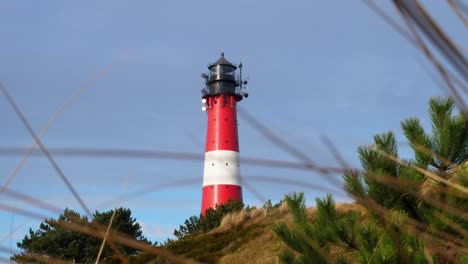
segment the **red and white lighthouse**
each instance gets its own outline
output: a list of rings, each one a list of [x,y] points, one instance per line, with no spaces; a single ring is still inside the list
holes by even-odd
[[[207,125],[206,148],[204,166],[202,200],[201,212],[204,216],[206,209],[213,208],[230,200],[242,200],[242,190],[240,170],[238,130],[236,104],[248,95],[245,90],[244,86],[247,82],[242,80],[242,64],[235,66],[224,58],[224,53],[222,53],[220,58],[214,63],[208,66],[209,73],[201,75],[206,81],[206,86],[202,91],[202,101],[203,105],[202,110],[207,112],[208,121]],[[239,69],[239,74],[235,74],[237,69]]]

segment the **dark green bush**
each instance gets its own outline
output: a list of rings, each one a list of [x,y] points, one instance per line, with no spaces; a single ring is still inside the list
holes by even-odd
[[[227,203],[219,205],[214,209],[210,208],[205,211],[205,215],[195,216],[195,215],[184,221],[184,225],[180,225],[179,229],[174,230],[174,234],[178,239],[183,238],[191,235],[209,231],[219,226],[223,217],[229,213],[233,212],[237,212],[243,209],[245,204],[240,200],[229,200]]]

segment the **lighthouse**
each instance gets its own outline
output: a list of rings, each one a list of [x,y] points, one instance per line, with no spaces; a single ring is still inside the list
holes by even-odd
[[[201,77],[205,79],[205,86],[202,90],[202,110],[207,113],[207,128],[203,180],[202,201],[201,212],[203,216],[206,210],[227,202],[230,200],[242,200],[242,189],[240,173],[240,168],[237,112],[236,107],[237,103],[248,96],[245,87],[247,81],[242,80],[242,63],[237,66],[232,64],[224,57],[224,53],[221,53],[221,57],[215,62],[208,66],[209,73],[203,73]]]

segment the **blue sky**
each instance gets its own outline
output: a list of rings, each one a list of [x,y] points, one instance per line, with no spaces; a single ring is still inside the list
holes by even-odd
[[[217,60],[222,50],[233,63],[244,62],[244,70],[249,79],[249,98],[240,102],[240,106],[284,139],[309,154],[312,160],[323,165],[337,165],[321,140],[324,135],[335,143],[346,160],[355,167],[359,165],[356,149],[359,145],[371,143],[373,134],[392,130],[397,134],[403,155],[411,155],[399,128],[400,121],[411,116],[419,116],[428,129],[427,102],[431,96],[444,95],[444,91],[431,80],[421,64],[424,60],[414,48],[372,11],[359,1],[294,1],[214,1],[1,1],[0,79],[24,112],[37,133],[63,101],[87,79],[113,61],[126,57],[93,82],[70,104],[42,140],[47,147],[77,147],[180,151],[204,154],[206,116],[201,110],[201,89],[204,83],[199,74],[206,71],[207,64]],[[109,210],[112,206],[100,207],[104,202],[117,199],[123,193],[176,180],[199,178],[200,183],[146,193],[133,199],[120,201],[119,205],[131,208],[134,215],[143,225],[145,235],[152,240],[165,240],[182,221],[200,211],[203,162],[174,160],[56,157],[57,162],[91,210]],[[332,186],[315,172],[242,165],[242,177],[265,197],[278,201],[288,192],[304,190],[310,203],[317,197],[323,196]],[[34,157],[29,159],[11,184],[11,188],[63,208],[67,207],[83,212],[45,158]],[[293,157],[274,145],[241,119],[239,128],[241,156],[294,161]],[[33,141],[4,98],[0,96],[1,146],[29,147]],[[20,227],[13,235],[13,244],[23,237],[28,227],[37,228],[41,221],[0,211],[0,235],[9,233],[11,228]],[[432,3],[429,7],[437,19],[462,43],[468,43],[462,36],[463,25],[444,2]],[[308,181],[324,187],[314,190],[281,184],[248,181],[248,176],[271,176]],[[4,181],[21,158],[17,156],[1,156],[0,161],[0,181]],[[52,217],[57,215],[2,195],[1,202]],[[247,204],[261,205],[261,201],[245,189],[244,197]],[[335,192],[337,200],[350,200],[341,194]],[[0,243],[8,248],[11,241],[7,238]],[[382,5],[390,13],[395,14],[389,5]]]

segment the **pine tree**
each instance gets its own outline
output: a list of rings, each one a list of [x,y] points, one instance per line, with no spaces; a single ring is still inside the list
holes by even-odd
[[[380,226],[373,218],[363,216],[356,212],[338,212],[331,194],[322,199],[316,199],[317,208],[316,217],[313,221],[308,218],[303,193],[297,194],[286,195],[286,201],[293,217],[293,225],[289,226],[284,223],[277,225],[274,230],[281,240],[290,248],[279,256],[282,263],[353,263],[357,262],[362,263],[424,263],[424,253],[420,244],[416,239],[409,237],[402,237],[399,242],[405,241],[403,246],[394,243],[393,232]]]
[[[364,218],[354,213],[338,213],[331,196],[317,200],[317,219],[311,221],[306,218],[303,195],[292,195],[285,197],[294,220],[291,227],[281,224],[275,228],[275,232],[291,249],[279,256],[283,263],[345,263],[358,261],[360,263],[447,263],[468,261],[466,247],[466,236],[468,229],[466,214],[468,210],[468,194],[464,188],[468,182],[468,127],[462,113],[452,116],[454,104],[450,98],[432,98],[429,103],[429,111],[432,123],[432,133],[427,135],[416,117],[402,121],[401,126],[405,135],[414,151],[414,158],[409,160],[401,160],[398,155],[398,149],[395,136],[392,132],[375,135],[373,146],[363,146],[358,149],[363,171],[349,171],[344,174],[345,191],[368,209],[368,216]]]
[[[345,190],[356,199],[364,201],[368,199],[385,208],[404,215],[421,226],[417,231],[424,235],[443,232],[452,235],[451,240],[463,239],[468,229],[466,218],[459,214],[448,213],[446,209],[451,208],[460,212],[468,212],[468,205],[467,192],[463,193],[457,186],[463,186],[467,175],[458,168],[468,161],[468,136],[467,123],[461,113],[452,117],[454,102],[449,98],[432,98],[429,103],[429,112],[432,123],[432,134],[426,134],[418,119],[413,117],[405,120],[400,125],[415,154],[414,159],[406,161],[399,161],[396,141],[392,132],[374,136],[374,146],[360,147],[358,150],[363,168],[362,172],[349,172],[345,174]],[[426,237],[419,242],[426,245],[426,250],[431,251],[435,262],[446,263],[462,258],[458,252],[449,246],[446,238],[438,241]],[[405,232],[400,225],[394,225],[396,234]],[[430,176],[430,174],[441,178],[452,185],[447,184]],[[389,224],[385,219],[381,219],[381,225]],[[454,244],[464,243],[458,241]]]

